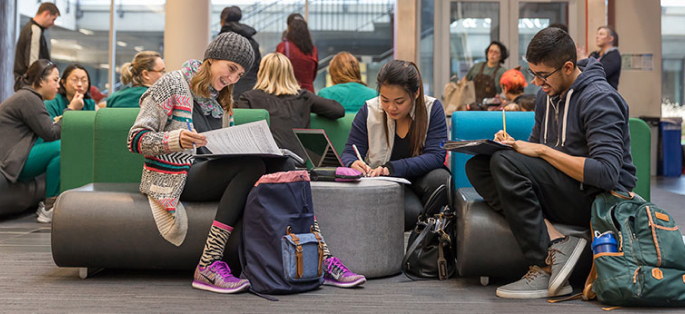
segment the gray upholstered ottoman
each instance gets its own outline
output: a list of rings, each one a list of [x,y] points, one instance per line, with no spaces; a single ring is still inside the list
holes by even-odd
[[[311,182],[314,210],[322,232],[332,254],[341,259],[346,266],[354,272],[364,275],[368,278],[380,277],[398,274],[401,270],[401,263],[404,253],[404,205],[403,188],[399,183],[376,180],[348,183],[324,182]]]
[[[19,181],[15,183],[10,183],[1,172],[0,174],[0,216],[14,214],[21,212],[30,208],[36,209],[35,208],[39,201],[45,199],[45,176],[44,174],[26,182]]]
[[[482,284],[488,284],[488,277],[499,277],[516,278],[522,276],[528,269],[529,264],[525,258],[510,228],[503,215],[493,210],[473,188],[460,188],[456,190],[454,199],[457,218],[456,230],[457,246],[457,269],[460,275],[465,277],[480,276]],[[589,230],[585,228],[554,223],[554,227],[564,234],[589,238]],[[591,252],[588,244],[579,264],[575,271],[584,279],[589,269],[587,263],[591,257]]]

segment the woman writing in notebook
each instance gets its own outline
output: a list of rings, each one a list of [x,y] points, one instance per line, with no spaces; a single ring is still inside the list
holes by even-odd
[[[424,96],[422,80],[418,69],[414,63],[395,59],[383,66],[377,77],[379,96],[367,101],[357,114],[353,122],[346,146],[341,159],[346,166],[359,170],[370,177],[383,176],[390,176],[408,179],[413,184],[405,186],[405,230],[412,229],[420,212],[430,196],[439,186],[446,183],[451,174],[444,165],[446,152],[439,145],[448,138],[444,111],[439,101],[429,96]],[[359,160],[353,147],[357,148],[363,160]]]

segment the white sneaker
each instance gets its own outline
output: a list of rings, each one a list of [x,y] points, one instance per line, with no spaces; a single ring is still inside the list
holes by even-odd
[[[40,202],[38,208],[36,212],[37,216],[37,221],[40,223],[51,223],[53,214],[53,207],[48,210],[46,210],[44,202]]]

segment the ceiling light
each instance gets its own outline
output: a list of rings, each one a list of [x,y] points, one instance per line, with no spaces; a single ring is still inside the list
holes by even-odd
[[[109,69],[109,64],[105,63],[103,63],[99,65],[100,68],[105,69]]]
[[[116,44],[121,47],[126,47],[127,45],[127,43],[122,41],[117,41]]]
[[[136,46],[135,45],[134,50],[138,52],[142,52],[144,49],[144,47],[142,46]]]
[[[79,32],[85,35],[94,35],[94,32],[91,30],[81,28],[80,30],[79,28]]]

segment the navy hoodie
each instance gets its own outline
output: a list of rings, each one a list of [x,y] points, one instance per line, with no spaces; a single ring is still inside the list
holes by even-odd
[[[583,184],[594,186],[606,191],[615,190],[632,191],[636,184],[636,169],[633,164],[630,149],[629,118],[629,108],[625,101],[606,80],[604,70],[600,62],[593,58],[578,61],[578,66],[582,72],[566,93],[560,96],[550,97],[540,89],[536,98],[535,123],[529,141],[543,144],[572,156],[586,157]]]

